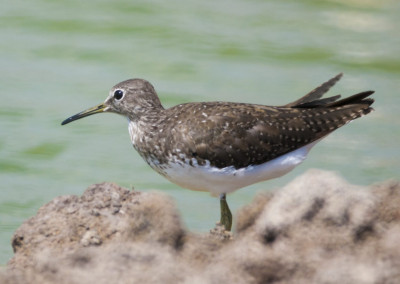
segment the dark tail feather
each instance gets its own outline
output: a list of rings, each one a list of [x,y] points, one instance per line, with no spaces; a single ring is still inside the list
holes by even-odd
[[[337,81],[339,81],[343,74],[341,73],[340,73],[334,77],[313,90],[304,96],[297,100],[291,103],[285,105],[282,107],[296,107],[316,100],[322,97],[331,87],[335,85]]]
[[[325,106],[333,102],[334,102],[341,97],[341,95],[338,95],[331,97],[317,100],[301,104],[295,106],[292,108],[313,108]]]
[[[369,106],[375,101],[371,98],[367,98],[375,92],[373,91],[366,91],[351,96],[338,101],[336,101],[326,105],[326,107],[336,107],[350,105],[356,105],[360,104]]]

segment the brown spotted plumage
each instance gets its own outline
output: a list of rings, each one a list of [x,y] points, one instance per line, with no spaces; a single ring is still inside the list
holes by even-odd
[[[232,166],[237,169],[253,165],[259,165],[303,146],[321,138],[348,122],[372,111],[371,105],[374,100],[365,98],[373,93],[372,91],[364,92],[339,101],[340,95],[325,99],[319,99],[342,76],[340,74],[295,102],[279,107],[240,103],[220,102],[207,102],[182,104],[167,109],[163,108],[153,88],[147,82],[137,79],[124,81],[116,85],[113,89],[127,89],[139,84],[147,87],[141,96],[143,101],[135,100],[129,102],[127,97],[125,103],[134,105],[149,101],[158,103],[153,104],[147,103],[153,110],[151,114],[145,111],[139,115],[134,111],[125,113],[131,121],[144,121],[139,134],[133,139],[134,146],[145,159],[156,159],[162,164],[168,163],[168,157],[183,155],[187,158],[195,158],[199,165],[204,165],[208,160],[213,167],[222,168]]]
[[[148,163],[154,169],[172,181],[184,187],[196,190],[205,190],[222,196],[221,202],[225,201],[225,194],[250,184],[283,175],[303,161],[311,147],[318,141],[336,129],[353,120],[372,111],[371,105],[374,101],[369,97],[374,91],[366,91],[340,100],[340,95],[327,98],[321,98],[343,75],[339,74],[296,101],[282,106],[269,106],[253,104],[222,102],[203,102],[182,104],[166,109],[162,105],[152,85],[147,81],[140,79],[132,79],[119,83],[112,88],[109,96],[104,103],[67,119],[62,124],[99,112],[113,112],[126,116],[129,121],[129,130],[133,146]],[[225,219],[226,227],[231,226]]]

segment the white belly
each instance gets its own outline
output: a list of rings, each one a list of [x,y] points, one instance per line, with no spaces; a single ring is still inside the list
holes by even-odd
[[[319,140],[260,165],[249,166],[245,168],[237,169],[233,167],[220,168],[211,167],[208,162],[205,166],[196,165],[192,166],[188,164],[177,161],[162,169],[167,179],[179,186],[193,190],[202,191],[208,191],[213,195],[219,195],[225,193],[229,193],[246,186],[259,182],[279,177],[291,171],[305,159],[309,151]]]

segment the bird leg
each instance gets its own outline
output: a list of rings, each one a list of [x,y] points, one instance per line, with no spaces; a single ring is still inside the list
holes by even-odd
[[[225,230],[230,231],[232,226],[232,215],[226,200],[226,194],[221,194],[220,197],[220,205],[221,215],[220,224],[224,225],[225,229]]]

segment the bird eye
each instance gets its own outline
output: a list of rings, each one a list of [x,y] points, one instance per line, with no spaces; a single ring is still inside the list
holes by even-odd
[[[115,91],[114,94],[114,98],[117,100],[121,100],[123,98],[124,94],[125,93],[121,90],[119,89]]]

